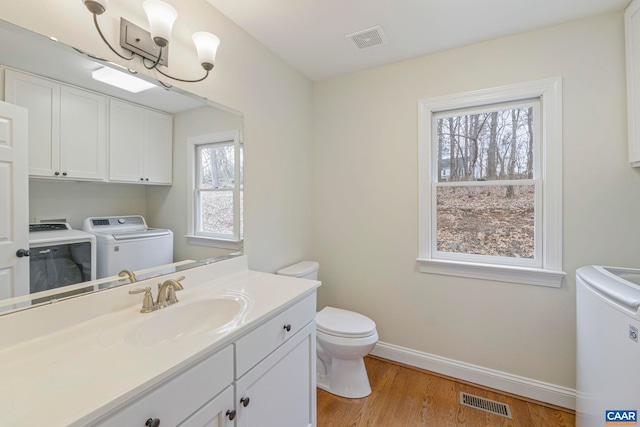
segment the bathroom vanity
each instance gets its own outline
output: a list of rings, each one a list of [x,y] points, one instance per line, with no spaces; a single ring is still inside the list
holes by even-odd
[[[245,255],[179,273],[186,276],[176,304],[147,314],[141,314],[142,295],[129,295],[129,290],[150,286],[155,292],[157,280],[152,279],[0,317],[0,376],[0,425],[101,426],[235,426],[288,427],[315,426],[315,330],[316,290],[320,282],[249,271]],[[172,279],[178,273],[160,279]]]

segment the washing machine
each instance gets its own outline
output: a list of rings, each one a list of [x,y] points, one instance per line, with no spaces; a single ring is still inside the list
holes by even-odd
[[[143,217],[139,215],[132,215],[128,216],[111,216],[86,218],[83,222],[83,230],[96,236],[96,273],[98,279],[116,275],[121,271],[125,269],[136,271],[168,264],[173,262],[173,232],[168,229],[150,228]]]
[[[62,288],[74,284],[90,281],[96,278],[96,237],[89,233],[72,229],[68,223],[35,223],[29,225],[30,278],[29,289],[17,290],[17,296]],[[83,288],[73,292],[57,294],[57,298],[88,291]],[[34,303],[43,302],[35,299]]]

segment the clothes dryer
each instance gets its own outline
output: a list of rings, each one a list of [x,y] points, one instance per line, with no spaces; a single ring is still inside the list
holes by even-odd
[[[167,229],[150,228],[143,217],[139,215],[132,215],[128,216],[111,216],[86,218],[83,223],[83,230],[96,236],[97,250],[97,279],[116,275],[124,269],[135,271],[168,264],[173,262],[173,234],[171,230]]]

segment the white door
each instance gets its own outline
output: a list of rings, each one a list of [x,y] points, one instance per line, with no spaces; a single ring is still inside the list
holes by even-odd
[[[17,257],[18,250],[29,250],[28,233],[29,214],[28,209],[28,168],[27,109],[0,101],[0,299],[29,294],[29,256]]]

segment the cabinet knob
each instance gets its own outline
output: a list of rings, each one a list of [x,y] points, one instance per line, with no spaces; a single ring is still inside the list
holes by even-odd
[[[291,331],[291,324],[287,324],[285,326],[284,324],[283,330],[284,328],[287,332]]]
[[[145,178],[145,181],[149,181],[149,178]]]
[[[60,172],[56,171],[54,174],[54,175],[59,176],[60,174]]]
[[[227,410],[226,415],[230,421],[234,420],[236,415],[236,411],[234,410]]]
[[[143,179],[141,176],[140,181],[144,181],[144,177]]]
[[[29,257],[30,255],[30,250],[23,249],[19,249],[18,251],[17,249],[16,256],[19,257]]]
[[[157,418],[150,418],[146,421],[145,426],[150,427],[156,427],[160,426],[160,420]]]
[[[248,406],[250,402],[250,398],[248,397],[244,397],[240,399],[240,403],[245,407],[247,407]]]
[[[67,172],[63,172],[62,174],[63,176],[67,176]]]

